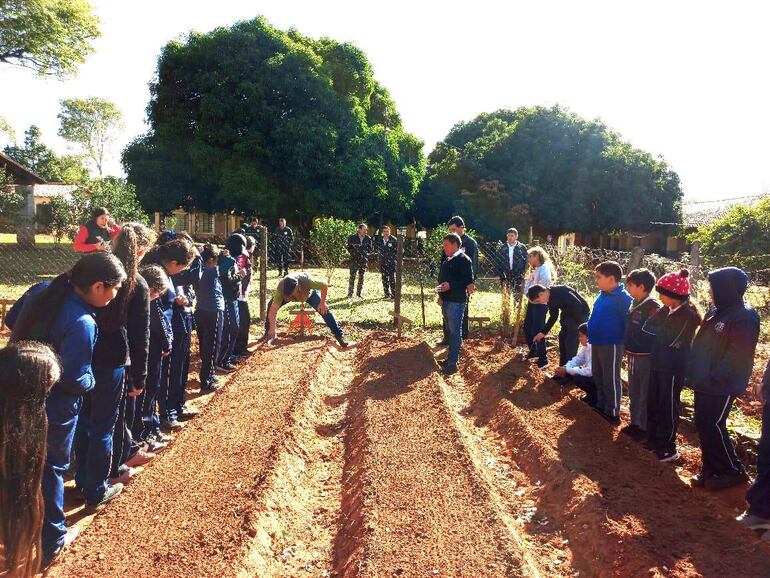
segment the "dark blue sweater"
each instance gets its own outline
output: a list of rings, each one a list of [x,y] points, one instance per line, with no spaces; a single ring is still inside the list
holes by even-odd
[[[197,294],[197,299],[196,310],[211,311],[223,311],[225,305],[221,281],[220,282],[219,272],[217,267],[204,267],[199,284],[199,290]]]

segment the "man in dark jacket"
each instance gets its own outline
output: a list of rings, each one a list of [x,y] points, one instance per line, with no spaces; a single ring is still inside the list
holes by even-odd
[[[363,223],[358,226],[356,234],[350,236],[347,242],[347,246],[350,256],[350,267],[349,288],[347,297],[352,299],[356,274],[358,274],[357,296],[361,297],[362,293],[364,278],[368,263],[369,254],[373,252],[373,245],[371,237],[368,234],[368,226]]]
[[[518,293],[521,289],[524,276],[527,265],[527,246],[518,242],[518,231],[514,228],[509,228],[507,232],[507,242],[497,251],[494,265],[496,279],[503,283],[507,283],[510,293]]]
[[[279,275],[284,276],[288,275],[289,260],[291,248],[293,244],[293,230],[287,226],[285,218],[279,218],[279,228],[274,232],[275,254],[275,258]]]
[[[461,249],[471,260],[474,282],[478,273],[478,246],[475,240],[469,235],[465,234],[465,223],[461,216],[453,216],[448,223],[450,232],[459,236],[461,241]],[[468,300],[466,300],[462,328],[462,338],[467,340],[469,332],[469,318]],[[448,345],[449,341],[447,327],[444,325],[444,338],[438,345]],[[447,259],[446,255],[442,253],[441,260],[442,264]]]
[[[584,298],[573,288],[563,285],[554,285],[549,289],[539,285],[533,285],[529,290],[527,296],[531,303],[547,305],[549,315],[542,332],[536,334],[534,338],[536,342],[544,339],[559,319],[561,328],[559,335],[560,361],[559,365],[563,366],[577,354],[579,342],[579,326],[586,322],[590,313],[590,307]]]
[[[385,299],[395,299],[395,281],[397,242],[396,238],[391,236],[389,226],[385,225],[382,228],[382,235],[376,244],[376,248],[379,255],[379,263]]]
[[[261,226],[258,218],[252,217],[249,222],[249,224],[243,227],[243,235],[247,237],[250,236],[254,237],[256,244],[254,252],[255,255],[259,256],[261,255],[262,231],[263,227]]]
[[[760,328],[759,315],[745,303],[743,297],[748,285],[748,276],[738,268],[729,267],[712,271],[708,276],[714,306],[707,315],[693,343],[687,378],[689,386],[695,391],[695,423],[701,444],[703,468],[692,480],[693,484],[717,490],[745,483],[748,477],[742,464],[736,454],[726,426],[727,419],[736,397],[744,395],[753,367],[754,356]]]
[[[467,303],[467,294],[475,289],[473,271],[471,259],[461,250],[461,239],[457,234],[450,234],[444,237],[443,246],[443,251],[446,258],[441,264],[439,275],[439,284],[436,289],[439,295],[445,327],[448,334],[449,347],[447,359],[440,363],[443,372],[448,375],[456,373],[462,341],[462,322]]]

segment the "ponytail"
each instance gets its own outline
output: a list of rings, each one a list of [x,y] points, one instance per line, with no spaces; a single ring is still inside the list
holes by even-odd
[[[177,235],[161,244],[156,244],[147,254],[141,264],[162,264],[169,261],[174,261],[180,264],[189,265],[195,256],[193,244]]]

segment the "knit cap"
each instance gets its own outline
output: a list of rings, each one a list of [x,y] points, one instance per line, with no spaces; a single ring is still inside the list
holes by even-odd
[[[683,300],[687,300],[690,295],[690,290],[689,271],[686,269],[682,269],[677,273],[669,273],[662,276],[657,282],[656,287],[658,293],[665,295],[674,299]]]

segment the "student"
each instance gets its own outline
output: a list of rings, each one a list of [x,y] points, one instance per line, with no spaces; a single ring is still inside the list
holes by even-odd
[[[748,509],[735,519],[743,525],[753,530],[761,529],[767,531],[762,535],[763,540],[770,541],[770,402],[770,360],[766,367],[762,382],[757,384],[755,391],[755,396],[763,405],[761,436],[757,450],[757,475],[754,481],[746,493],[746,500],[749,504]]]
[[[556,285],[546,288],[541,285],[534,285],[529,288],[528,295],[530,303],[537,305],[547,305],[549,316],[541,332],[537,333],[532,340],[536,342],[543,341],[558,319],[561,328],[559,335],[560,365],[563,366],[577,354],[579,342],[579,327],[586,322],[590,313],[590,307],[583,297],[573,288],[563,285]]]
[[[683,268],[680,272],[663,275],[655,285],[663,306],[643,325],[643,331],[655,337],[651,357],[652,375],[648,394],[647,427],[647,440],[644,447],[653,451],[661,462],[676,461],[679,457],[676,445],[680,408],[680,396],[683,385],[693,337],[702,319],[694,305],[689,302],[690,289],[689,272]]]
[[[544,304],[537,304],[530,301],[527,305],[523,327],[526,339],[530,349],[528,359],[536,358],[538,367],[542,369],[548,365],[545,339],[535,340],[536,336],[544,331],[548,306]],[[547,289],[550,288],[556,277],[552,269],[550,259],[546,251],[540,247],[533,247],[528,250],[528,261],[531,268],[531,272],[524,286],[524,291],[527,295],[531,287],[538,285]]]
[[[457,372],[460,352],[462,344],[462,322],[467,301],[467,294],[475,289],[473,271],[471,259],[461,250],[461,240],[459,235],[451,233],[444,237],[443,244],[443,250],[446,258],[441,264],[438,280],[439,284],[436,288],[442,308],[442,313],[449,340],[448,358],[440,363],[443,373],[450,375]]]
[[[244,236],[239,234],[232,234],[227,242],[227,250],[220,254],[218,266],[225,306],[220,352],[217,361],[217,370],[227,373],[235,370],[233,351],[238,337],[240,320],[239,318],[238,297],[240,293],[242,276],[236,262],[236,257],[241,255],[246,245],[246,240]]]
[[[39,572],[41,561],[41,535],[43,504],[41,484],[46,454],[47,423],[45,410],[47,394],[60,378],[61,368],[55,353],[49,346],[39,342],[24,341],[13,343],[0,350],[0,464],[4,464],[0,470],[0,575],[22,578],[31,578]],[[76,535],[73,527],[70,539]]]
[[[79,228],[78,232],[73,242],[73,248],[75,252],[84,253],[102,250],[109,250],[111,241],[119,234],[120,228],[111,217],[106,208],[102,207],[97,207],[92,210],[90,220]]]
[[[238,299],[239,331],[234,350],[234,356],[238,359],[242,359],[249,354],[247,347],[248,343],[251,318],[248,300],[249,291],[252,277],[252,260],[254,249],[256,245],[255,239],[250,236],[246,236],[246,247],[243,253],[236,259],[236,263],[240,270],[245,271],[241,281]]]
[[[62,369],[61,378],[51,390],[46,400],[46,412],[48,421],[47,452],[42,482],[45,510],[42,534],[42,549],[44,557],[49,560],[59,554],[64,547],[74,539],[74,534],[68,534],[64,510],[64,484],[63,475],[69,466],[72,443],[83,395],[94,388],[94,378],[91,363],[97,331],[95,309],[106,306],[114,299],[126,277],[122,263],[112,254],[102,251],[96,251],[82,256],[71,270],[57,277],[53,281],[40,283],[28,290],[13,306],[6,317],[6,324],[13,330],[11,342],[33,340],[49,343],[60,358]]]
[[[276,319],[279,308],[289,302],[305,302],[318,312],[323,318],[326,324],[342,348],[347,348],[349,344],[343,332],[326,303],[326,299],[329,285],[325,282],[315,279],[305,273],[294,273],[283,278],[278,284],[268,304],[263,340],[269,343],[276,337]]]
[[[506,243],[498,250],[495,262],[495,279],[508,285],[509,292],[519,294],[522,289],[525,271],[528,263],[528,247],[518,241],[518,231],[514,228],[508,228],[506,236]]]
[[[688,384],[695,392],[695,408],[694,419],[702,451],[702,471],[691,481],[712,490],[720,490],[748,482],[748,476],[736,453],[726,426],[726,422],[736,397],[744,395],[753,369],[754,357],[760,329],[759,315],[743,300],[749,278],[742,270],[734,267],[727,267],[709,272],[710,293],[714,306],[705,317],[703,324],[693,342],[687,377]]]
[[[173,345],[173,332],[172,321],[174,303],[184,303],[184,296],[178,296],[171,278],[188,268],[195,255],[194,247],[184,238],[179,236],[173,231],[164,231],[158,242],[145,256],[141,266],[158,265],[166,272],[166,291],[150,304],[150,325],[151,335],[148,359],[148,372],[145,389],[138,401],[141,417],[141,427],[137,436],[149,445],[151,450],[155,444],[168,442],[171,438],[161,432],[161,415],[165,424],[170,414],[168,399],[170,372],[170,356]]]
[[[201,254],[203,266],[199,287],[195,312],[195,320],[199,343],[199,353],[201,361],[200,374],[200,390],[202,394],[218,390],[214,370],[221,343],[225,303],[218,268],[218,263],[220,252],[216,246],[206,245]]]
[[[138,261],[151,245],[153,233],[141,224],[125,224],[113,243],[113,254],[119,258],[125,269],[127,276],[116,297],[108,306],[96,311],[98,334],[92,358],[92,366],[95,382],[93,390],[84,396],[73,444],[76,456],[75,473],[76,487],[86,500],[86,509],[90,512],[96,511],[120,493],[121,485],[109,485],[113,456],[113,436],[116,428],[120,405],[124,392],[124,379],[127,365],[131,363],[130,352],[136,357],[137,372],[141,370],[140,365],[146,363],[149,332],[149,318],[131,317],[130,322],[141,324],[137,331],[132,331],[132,338],[137,341],[130,346],[128,335],[129,311],[143,311],[148,295],[138,278],[137,267]],[[127,475],[121,479],[126,483],[131,477]]]
[[[582,389],[586,394],[580,399],[593,407],[596,403],[596,387],[592,375],[592,348],[589,340],[587,323],[583,323],[578,328],[580,348],[574,357],[555,370],[554,379],[559,383],[564,385],[573,384]]]
[[[655,337],[643,331],[644,324],[660,309],[661,305],[651,294],[656,284],[656,277],[648,269],[636,269],[628,274],[626,281],[626,289],[634,300],[629,310],[624,339],[625,352],[628,360],[628,388],[630,403],[630,424],[621,429],[621,432],[638,441],[646,439],[648,394],[651,375],[651,357]]]
[[[613,425],[620,425],[619,413],[622,390],[620,370],[624,351],[624,341],[625,327],[628,310],[633,300],[631,296],[627,293],[621,280],[623,274],[620,265],[613,261],[604,261],[595,268],[596,285],[600,292],[594,304],[588,323],[588,332],[591,338],[592,350],[592,368],[597,390],[597,410]]]

